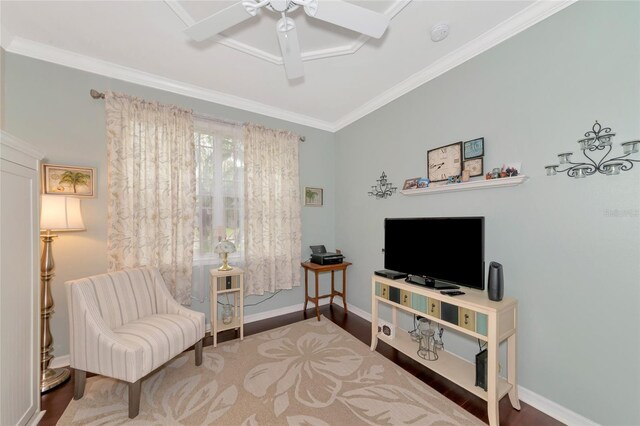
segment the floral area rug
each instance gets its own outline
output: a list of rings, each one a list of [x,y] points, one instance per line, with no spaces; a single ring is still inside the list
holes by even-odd
[[[314,318],[237,340],[204,348],[202,366],[195,367],[193,350],[182,354],[143,381],[140,414],[133,420],[128,419],[127,384],[100,376],[88,378],[84,398],[71,402],[57,424],[97,425],[126,423],[144,425],[314,425],[483,425],[481,421],[411,375],[323,317],[319,322]]]

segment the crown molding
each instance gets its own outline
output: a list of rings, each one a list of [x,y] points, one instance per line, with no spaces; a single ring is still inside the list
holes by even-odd
[[[185,83],[87,56],[24,39],[15,37],[6,49],[7,52],[17,54],[116,79],[178,94],[239,109],[307,126],[331,132],[336,131],[331,123],[311,117],[243,98]]]
[[[307,61],[354,54],[371,38],[361,34],[356,40],[350,43],[329,48],[303,52],[301,55],[302,61]],[[283,61],[282,56],[272,54],[264,50],[249,45],[230,38],[225,38],[221,36],[217,41],[218,43],[263,60],[276,65],[283,65]],[[193,26],[196,22],[177,0],[164,0],[165,3],[187,27]],[[397,0],[383,13],[392,19],[413,0]]]
[[[232,95],[208,89],[83,55],[13,36],[2,29],[2,47],[8,52],[25,56],[92,73],[170,92],[259,114],[331,132],[336,132],[427,82],[437,77],[576,2],[578,0],[562,0],[556,1],[542,0],[535,3],[453,52],[440,59],[430,66],[418,72],[334,122],[329,122]],[[327,50],[315,52],[320,56],[307,58],[307,60],[318,59],[324,55],[336,56],[336,51]],[[411,0],[402,0],[395,4],[398,12]]]
[[[257,58],[276,65],[283,65],[283,60],[281,56],[272,54],[260,49],[246,44],[230,38],[220,38],[217,43],[234,49],[243,53],[253,56]]]
[[[395,86],[389,89],[333,123],[336,132],[407,93],[495,46],[576,2],[578,0],[542,0],[536,2],[459,48],[441,58],[431,65],[414,74]]]
[[[0,25],[0,47],[6,51],[8,46],[12,43],[14,37],[6,27],[7,26]]]
[[[187,27],[193,26],[196,22],[188,12],[181,5],[178,0],[164,0],[165,3],[176,15]]]

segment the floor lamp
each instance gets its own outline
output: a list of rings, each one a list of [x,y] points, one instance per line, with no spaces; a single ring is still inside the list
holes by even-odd
[[[50,329],[49,320],[54,311],[54,303],[51,291],[51,280],[54,275],[54,261],[52,251],[52,240],[58,236],[51,231],[80,231],[85,230],[80,207],[80,199],[59,195],[42,195],[40,228],[42,241],[44,246],[41,261],[41,351],[41,393],[49,390],[66,381],[70,376],[69,370],[65,368],[51,369],[49,365],[54,357],[51,353],[53,346],[53,340]]]

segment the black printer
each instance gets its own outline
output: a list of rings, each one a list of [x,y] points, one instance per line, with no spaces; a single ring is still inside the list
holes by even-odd
[[[320,245],[316,246],[310,246],[312,252],[310,260],[313,263],[321,265],[328,265],[339,264],[343,262],[344,258],[343,254],[337,253],[327,252],[324,245]]]

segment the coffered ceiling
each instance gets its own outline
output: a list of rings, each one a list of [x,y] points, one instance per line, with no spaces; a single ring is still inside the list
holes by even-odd
[[[300,8],[289,15],[296,22],[304,66],[305,77],[289,81],[284,72],[275,27],[278,15],[266,10],[214,38],[201,42],[191,41],[182,31],[190,25],[234,3],[230,1],[1,1],[0,5],[1,44],[7,51],[53,62],[95,73],[215,102],[331,131],[335,131],[571,4],[573,0],[561,1],[426,1],[422,0],[360,1],[351,3],[391,16],[391,24],[381,39],[375,39],[308,17]],[[446,40],[436,43],[430,39],[431,27],[441,23],[449,24],[450,32]]]

